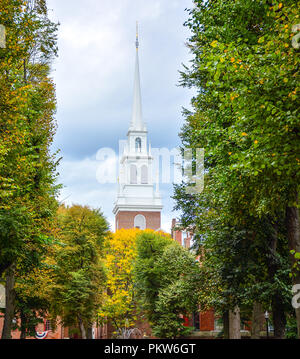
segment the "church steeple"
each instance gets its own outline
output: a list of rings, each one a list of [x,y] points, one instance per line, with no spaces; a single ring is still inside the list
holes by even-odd
[[[138,28],[137,26],[136,40],[135,44],[136,48],[136,58],[134,84],[134,93],[132,117],[127,137],[127,142],[124,147],[119,164],[119,176],[117,197],[113,211],[115,215],[116,225],[116,229],[136,227],[142,229],[151,228],[157,231],[161,226],[161,211],[163,207],[158,185],[157,183],[155,187],[152,168],[154,158],[151,156],[151,146],[148,147],[148,134],[145,123],[143,121],[142,114],[141,95],[139,65],[139,45]]]
[[[146,130],[145,126],[143,122],[142,111],[141,91],[140,82],[139,60],[139,43],[138,28],[138,24],[137,22],[136,29],[136,61],[135,65],[134,86],[134,92],[133,103],[132,118],[130,128],[130,130],[135,131],[142,131]]]

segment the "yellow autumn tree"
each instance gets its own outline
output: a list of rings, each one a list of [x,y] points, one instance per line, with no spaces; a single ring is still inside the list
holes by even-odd
[[[117,330],[126,327],[132,326],[136,322],[135,307],[135,302],[133,278],[133,268],[136,255],[136,238],[138,233],[142,231],[138,229],[121,229],[112,234],[107,243],[105,262],[105,266],[107,273],[107,290],[105,294],[104,304],[101,311],[99,312],[99,316],[102,321],[106,320],[111,322]]]

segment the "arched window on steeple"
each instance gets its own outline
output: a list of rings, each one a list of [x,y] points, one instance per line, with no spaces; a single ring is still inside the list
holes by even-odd
[[[139,138],[136,138],[135,142],[135,146],[136,152],[141,152],[141,147],[142,143],[141,142],[141,138],[137,137]]]

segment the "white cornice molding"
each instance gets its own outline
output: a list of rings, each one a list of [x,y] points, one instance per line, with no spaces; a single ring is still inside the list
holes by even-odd
[[[131,205],[125,204],[127,205],[115,205],[114,210],[113,208],[113,212],[116,216],[119,212],[129,211],[130,212],[161,212],[163,208],[163,206],[161,205]]]

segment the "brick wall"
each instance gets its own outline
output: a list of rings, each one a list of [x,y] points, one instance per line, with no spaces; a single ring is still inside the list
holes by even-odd
[[[67,328],[64,329],[60,324],[58,324],[56,329],[52,331],[52,330],[49,331],[47,336],[46,339],[60,339],[65,336],[66,333],[67,335]],[[20,339],[20,334],[22,333],[18,330],[11,331],[12,339]],[[44,332],[45,328],[45,327],[44,323],[39,323],[36,328],[37,333],[38,332]],[[1,337],[3,328],[4,320],[4,316],[0,314],[0,339]],[[26,339],[36,339],[34,338],[26,337],[28,338]]]
[[[0,316],[0,339],[2,335],[2,333],[4,322],[4,314],[1,313]],[[20,332],[18,331],[14,331],[10,334],[12,334],[12,339],[19,339],[20,337]]]
[[[152,229],[157,230],[161,228],[161,213],[159,212],[136,211],[135,211],[120,211],[116,216],[115,220],[116,222],[116,230],[119,229],[129,229],[134,228],[134,220],[135,216],[139,214],[143,215],[146,219],[146,228],[148,229]]]

